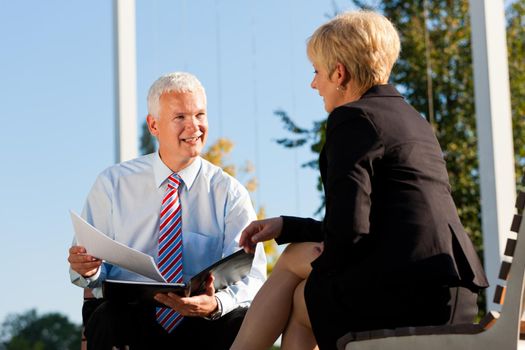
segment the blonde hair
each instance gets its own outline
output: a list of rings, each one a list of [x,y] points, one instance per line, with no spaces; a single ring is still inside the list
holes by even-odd
[[[340,14],[317,29],[307,41],[307,53],[309,58],[313,63],[321,65],[331,75],[336,68],[337,63],[341,63],[359,88],[362,94],[371,87],[378,84],[383,84],[387,82],[393,66],[399,55],[400,49],[399,35],[391,22],[383,15],[370,11],[348,11]]]

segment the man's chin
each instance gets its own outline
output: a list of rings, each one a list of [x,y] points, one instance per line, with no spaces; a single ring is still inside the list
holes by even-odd
[[[201,155],[202,151],[202,146],[201,148],[195,149],[190,150],[187,154],[188,158],[195,158]]]

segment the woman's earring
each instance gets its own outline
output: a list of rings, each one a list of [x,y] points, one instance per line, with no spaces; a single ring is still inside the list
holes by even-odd
[[[342,85],[338,85],[340,86],[337,86],[336,90],[339,91],[345,91],[346,89],[346,87]]]

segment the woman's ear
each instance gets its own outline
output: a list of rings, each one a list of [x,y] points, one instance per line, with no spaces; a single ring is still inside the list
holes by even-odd
[[[336,65],[335,71],[336,75],[336,81],[338,85],[338,86],[342,86],[346,87],[346,86],[350,80],[350,76],[345,66],[342,64],[338,62]]]

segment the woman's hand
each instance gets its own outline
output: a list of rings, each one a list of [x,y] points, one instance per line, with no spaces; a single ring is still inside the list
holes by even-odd
[[[283,223],[282,217],[275,217],[272,218],[254,221],[249,224],[243,231],[240,238],[239,242],[239,246],[243,247],[246,252],[251,253],[255,253],[255,247],[257,243],[277,238],[281,234]]]

